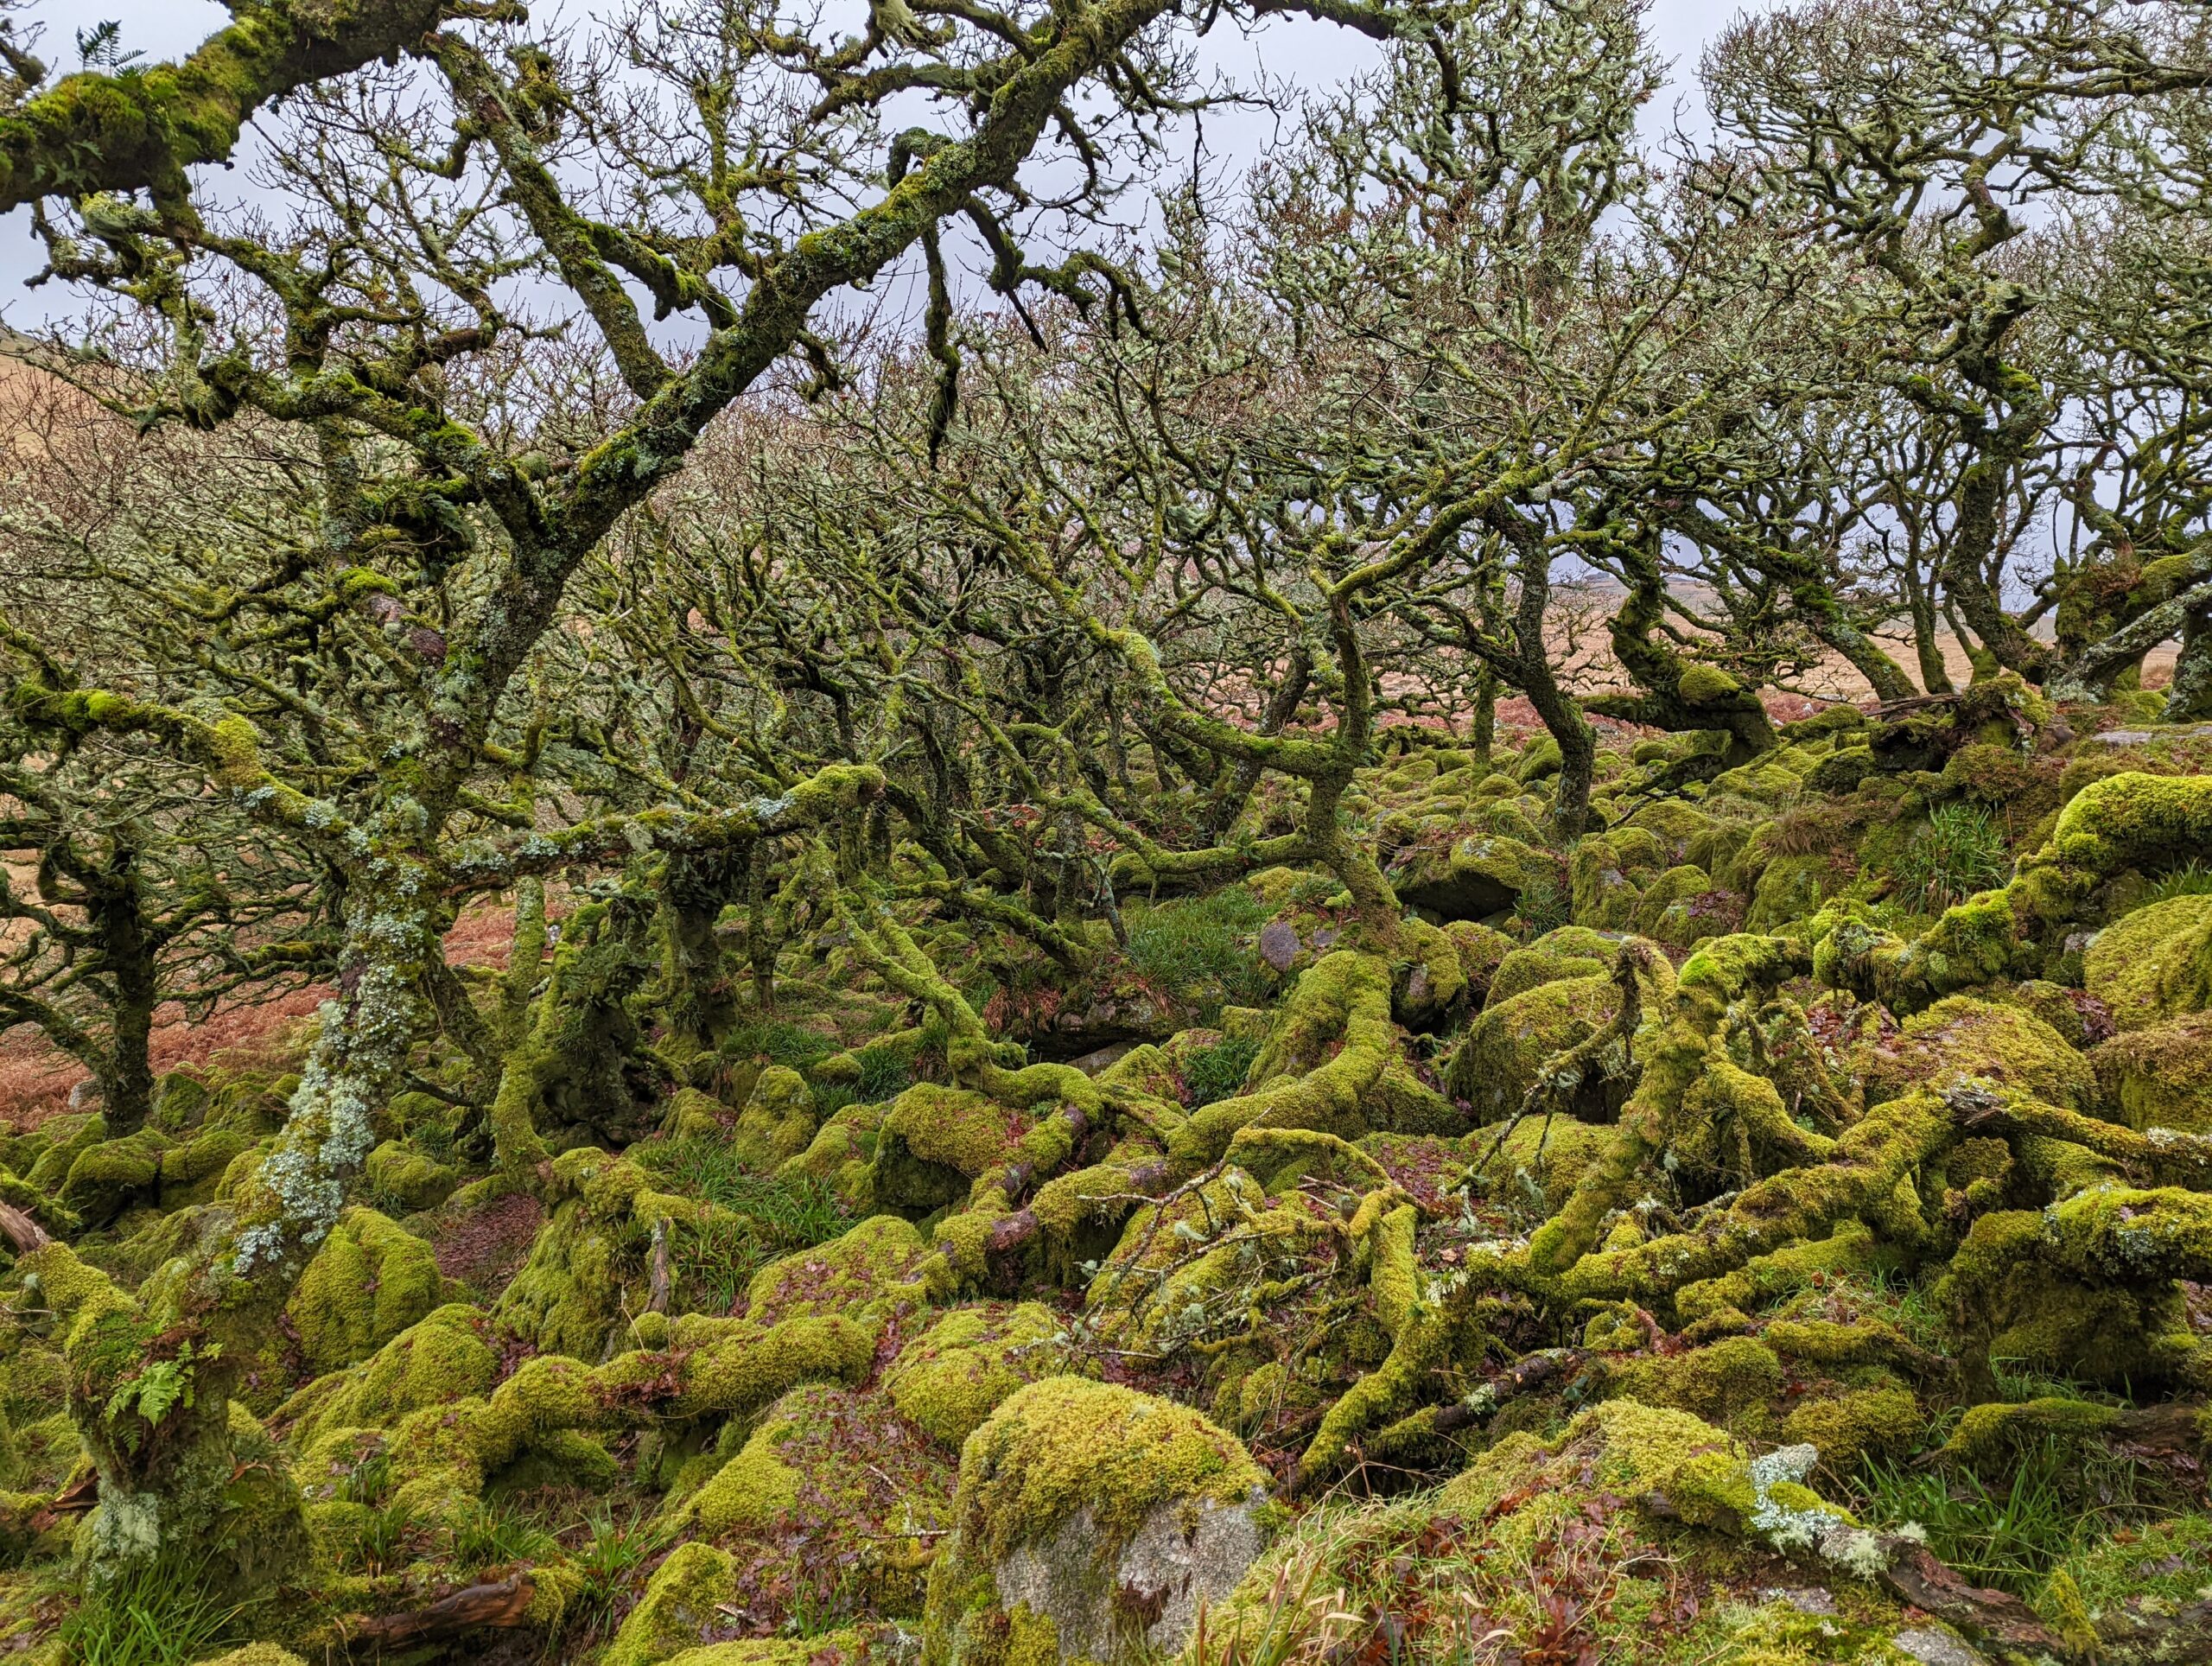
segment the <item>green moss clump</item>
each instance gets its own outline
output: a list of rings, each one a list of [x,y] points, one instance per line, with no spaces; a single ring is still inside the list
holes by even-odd
[[[302,1351],[315,1371],[332,1371],[365,1358],[439,1306],[444,1287],[431,1246],[373,1210],[355,1206],[344,1212],[302,1275],[287,1308],[299,1333]]]
[[[942,1298],[948,1288],[948,1269],[912,1224],[899,1217],[885,1215],[861,1221],[838,1237],[774,1262],[753,1275],[743,1312],[762,1326],[803,1317],[861,1317],[901,1305],[919,1308]]]
[[[1923,1087],[1938,1092],[1970,1078],[2024,1091],[2050,1103],[2076,1110],[2094,1104],[2098,1091],[2094,1069],[2055,1029],[2023,1007],[1955,995],[1907,1019],[1899,1035],[1868,1039],[1852,1060],[1866,1082],[1867,1103],[1877,1104]]]
[[[602,1666],[656,1666],[696,1646],[721,1623],[721,1607],[737,1594],[737,1567],[730,1555],[708,1543],[695,1541],[679,1545],[657,1569],[602,1657]]]
[[[1476,1130],[1463,1144],[1472,1162],[1471,1173],[1494,1200],[1511,1202],[1519,1192],[1548,1217],[1563,1205],[1584,1174],[1597,1162],[1612,1139],[1611,1130],[1560,1116],[1551,1118],[1530,1117],[1517,1122],[1501,1140],[1496,1128]]]
[[[2051,1575],[2037,1605],[2048,1618],[2063,1625],[2062,1597],[2070,1597],[2076,1612],[2094,1626],[2100,1656],[2122,1661],[2176,1659],[2174,1618],[2207,1600],[2208,1567],[2212,1567],[2212,1514],[2196,1510],[2096,1539],[2070,1555]]]
[[[1745,1449],[1732,1437],[1686,1411],[1644,1406],[1630,1399],[1613,1399],[1580,1413],[1555,1440],[1546,1442],[1525,1433],[1509,1435],[1446,1486],[1438,1502],[1445,1509],[1473,1517],[1486,1516],[1510,1496],[1586,1491],[1594,1484],[1625,1500],[1640,1501],[1656,1494],[1686,1523],[1733,1533],[1742,1530],[1758,1508],[1758,1494]]]
[[[1748,1337],[1734,1337],[1677,1354],[1616,1364],[1611,1369],[1611,1382],[1620,1393],[1647,1406],[1675,1408],[1753,1437],[1772,1434],[1771,1404],[1781,1394],[1784,1377],[1780,1360],[1766,1344]]]
[[[682,1509],[682,1529],[742,1551],[750,1575],[798,1590],[823,1586],[823,1594],[884,1614],[919,1615],[926,1552],[950,1517],[955,1476],[954,1456],[908,1423],[883,1395],[817,1383],[792,1389],[762,1414],[743,1447]]]
[[[74,1154],[59,1192],[59,1201],[88,1227],[99,1227],[112,1222],[135,1203],[150,1201],[159,1194],[163,1158],[174,1143],[169,1136],[149,1126],[123,1138],[87,1144]],[[34,1169],[32,1182],[36,1186],[43,1161]]]
[[[1470,1103],[1478,1122],[1491,1122],[1517,1112],[1539,1071],[1554,1056],[1584,1041],[1614,1016],[1618,1008],[1619,992],[1609,976],[1587,976],[1549,982],[1484,1008],[1451,1057],[1443,1073],[1447,1091]],[[1576,1103],[1595,1097],[1601,1114],[1608,1099],[1617,1110],[1618,1098],[1596,1082],[1586,1081]]]
[[[454,1192],[461,1181],[458,1171],[398,1141],[386,1141],[372,1150],[365,1162],[365,1178],[373,1193],[410,1212],[435,1208]]]
[[[930,1436],[956,1449],[1007,1396],[1027,1383],[1066,1370],[1065,1326],[1051,1310],[1035,1302],[1015,1304],[992,1303],[949,1311],[901,1351],[885,1375],[884,1386],[901,1414]]]
[[[1866,1457],[1896,1459],[1910,1451],[1926,1430],[1928,1420],[1910,1389],[1893,1383],[1807,1398],[1792,1408],[1782,1422],[1782,1439],[1789,1443],[1808,1442],[1819,1452],[1822,1464],[1832,1475],[1848,1476]]]
[[[932,1663],[1030,1660],[1020,1650],[1052,1639],[1044,1661],[1058,1657],[1063,1634],[1077,1656],[1101,1657],[1105,1638],[1128,1627],[1122,1560],[1157,1513],[1168,1510],[1179,1539],[1240,1546],[1243,1559],[1214,1596],[1225,1595],[1260,1545],[1252,1515],[1266,1478],[1235,1438],[1187,1408],[1124,1388],[1074,1377],[1054,1377],[1029,1385],[1008,1398],[965,1443],[954,1506],[954,1532],[930,1571],[923,1658]],[[1173,1647],[1182,1639],[1159,1636],[1157,1612],[1138,1614],[1135,1625],[1157,1645]],[[1040,1585],[1030,1570],[1039,1565],[1054,1569]]]
[[[391,1339],[364,1363],[308,1383],[279,1409],[276,1421],[292,1427],[295,1447],[304,1450],[330,1430],[391,1426],[412,1412],[488,1392],[499,1378],[499,1361],[493,1319],[480,1309],[457,1303],[441,1307]]]
[[[1586,978],[1603,975],[1608,969],[1608,960],[1602,956],[1550,951],[1540,944],[1514,950],[1503,958],[1489,987],[1485,1006],[1497,1005],[1545,985],[1573,978]]]
[[[2091,943],[2083,957],[2088,991],[2109,1008],[2114,1023],[2122,1030],[2139,1029],[2212,1007],[2212,895],[2181,895],[2136,910],[2110,925]]]

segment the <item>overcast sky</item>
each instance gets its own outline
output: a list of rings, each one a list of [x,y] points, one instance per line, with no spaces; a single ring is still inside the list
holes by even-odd
[[[226,22],[229,15],[213,0],[35,0],[27,21],[45,26],[37,50],[58,74],[79,67],[73,34],[105,18],[121,24],[123,47],[156,60],[181,55]],[[1256,61],[1276,80],[1309,87],[1326,86],[1376,61],[1371,44],[1339,29],[1297,19],[1274,23],[1249,48],[1231,35],[1209,47],[1224,69],[1240,77]],[[1649,16],[1656,46],[1674,67],[1675,88],[1653,118],[1665,121],[1677,99],[1696,105],[1695,73],[1700,47],[1743,9],[1737,0],[1651,0]],[[43,264],[24,210],[0,219],[0,316],[19,327],[34,328],[72,306],[68,294],[54,286],[27,291],[22,282]],[[1217,112],[1207,119],[1208,152],[1230,162],[1249,161],[1268,139],[1273,120],[1263,113],[1229,117]],[[542,15],[594,8],[601,0],[542,1],[532,9]]]

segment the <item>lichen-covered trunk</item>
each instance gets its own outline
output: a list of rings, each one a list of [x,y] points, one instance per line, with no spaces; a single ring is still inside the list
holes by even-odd
[[[2164,716],[2168,722],[2194,722],[2212,716],[2212,607],[2199,606],[2187,613],[2182,629],[2180,652],[2174,668]]]
[[[374,858],[349,900],[346,936],[340,957],[336,995],[320,1009],[320,1027],[275,1145],[240,1195],[235,1227],[211,1272],[231,1313],[271,1320],[301,1269],[338,1218],[347,1185],[374,1144],[373,1116],[404,1080],[411,1051],[431,1014],[423,982],[447,924],[425,863],[407,855]]]

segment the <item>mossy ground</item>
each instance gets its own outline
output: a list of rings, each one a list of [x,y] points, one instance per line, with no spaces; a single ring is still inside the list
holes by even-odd
[[[1542,747],[1487,767],[1445,748],[1367,773],[1350,816],[1415,909],[1387,952],[1363,946],[1338,881],[1294,868],[1128,908],[1130,938],[1080,992],[1145,1043],[1083,1071],[1046,1061],[1048,970],[1017,943],[917,919],[917,941],[975,1014],[981,1042],[853,961],[791,948],[783,1012],[740,1025],[623,1150],[578,1147],[522,1175],[492,1166],[450,1101],[416,1093],[382,1114],[359,1196],[314,1256],[280,1323],[224,1362],[237,1411],[219,1445],[240,1508],[302,1523],[302,1558],[212,1639],[319,1657],[365,1617],[419,1611],[467,1583],[528,1582],[521,1618],[461,1643],[632,1666],[890,1658],[925,1634],[964,1661],[1051,1650],[1049,1620],[999,1603],[994,1568],[1075,1520],[1113,1551],[1154,1510],[1265,1507],[1274,1543],[1189,1648],[1196,1666],[1262,1657],[1459,1662],[1902,1663],[1925,1616],[1819,1536],[1924,1526],[1939,1551],[2026,1601],[2063,1654],[2162,1648],[2203,1597],[2205,1428],[2187,1420],[2212,1388],[2212,1206],[2203,897],[2160,884],[2212,816],[2200,779],[1969,746],[1908,784],[1845,724],[1796,734],[1758,764],[1649,792],[1678,747],[1606,766],[1606,827],[1563,851],[1547,843]],[[73,1258],[0,1269],[0,1636],[58,1665],[98,1607],[73,1572],[97,1442],[115,1476],[165,1427],[183,1330],[138,1322],[267,1148],[276,1076],[177,1076],[145,1132],[114,1141],[92,1115],[0,1137],[0,1196],[70,1242]],[[1934,850],[1991,836],[2018,870],[1979,896],[1938,896]]]

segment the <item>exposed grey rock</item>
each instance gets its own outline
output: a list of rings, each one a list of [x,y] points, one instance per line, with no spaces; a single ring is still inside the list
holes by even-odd
[[[1127,1041],[1117,1041],[1107,1045],[1070,1061],[1072,1066],[1089,1076],[1095,1076],[1118,1061],[1132,1051],[1135,1044]]]
[[[1274,919],[1262,927],[1259,938],[1259,951],[1262,959],[1277,972],[1287,971],[1295,961],[1302,949],[1297,932],[1286,922]]]
[[[1228,1506],[1211,1500],[1164,1504],[1147,1517],[1109,1569],[1098,1564],[1094,1516],[1088,1507],[1067,1520],[1050,1540],[1014,1548],[994,1570],[1001,1606],[1010,1611],[1019,1605],[1054,1622],[1062,1658],[1135,1663],[1181,1649],[1193,1632],[1200,1604],[1217,1605],[1233,1590],[1264,1547],[1256,1497]]]
[[[1761,1603],[1785,1602],[1802,1613],[1827,1616],[1837,1614],[1838,1607],[1833,1593],[1822,1587],[1764,1587],[1757,1593]]]
[[[1916,1628],[1898,1632],[1891,1639],[1894,1647],[1927,1666],[1989,1666],[1986,1657],[1952,1633],[1930,1628]]]

